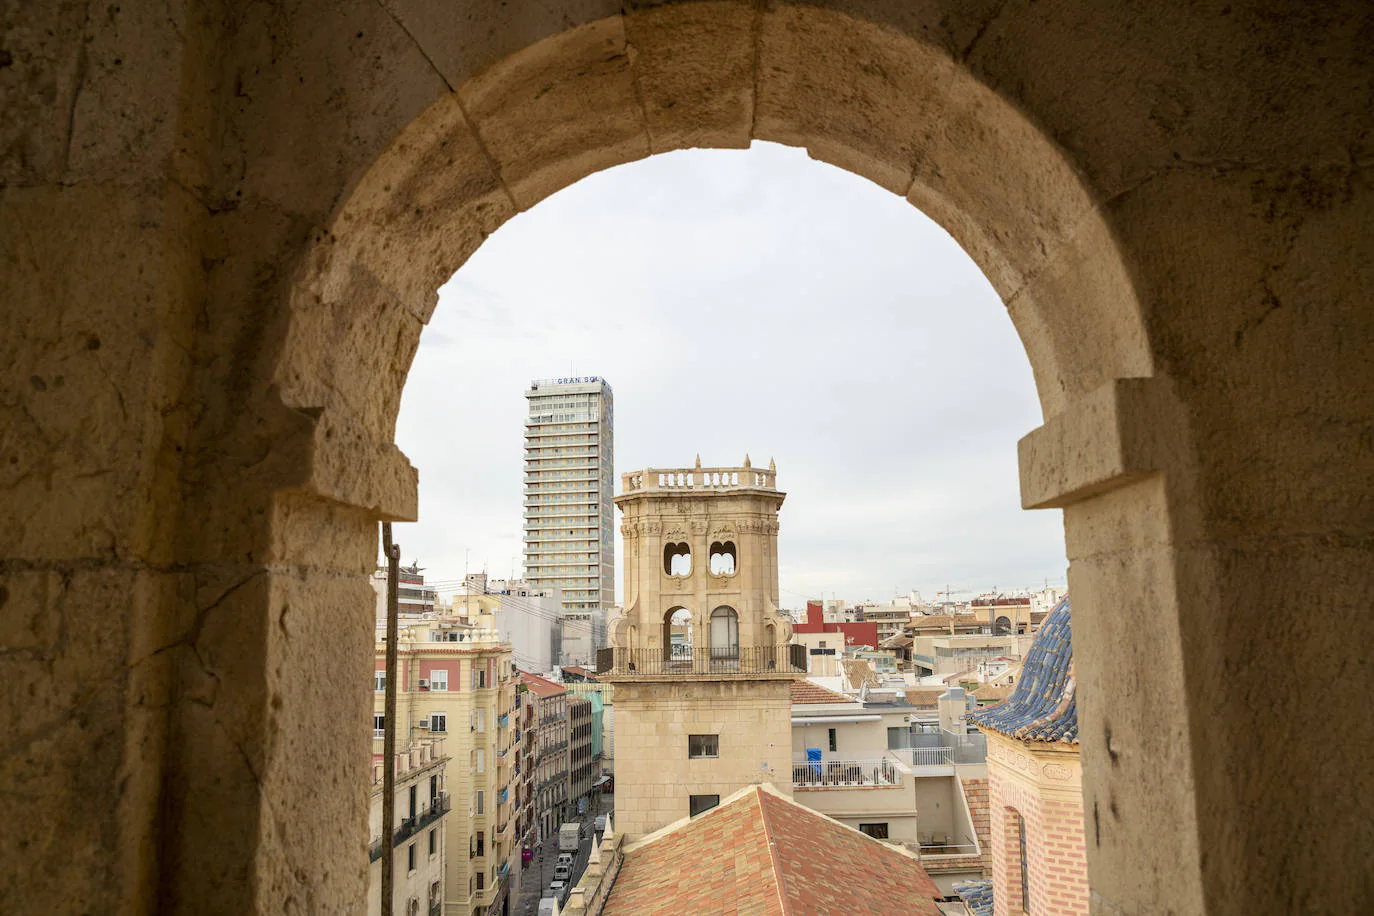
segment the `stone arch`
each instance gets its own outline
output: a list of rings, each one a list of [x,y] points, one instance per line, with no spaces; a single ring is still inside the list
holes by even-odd
[[[361,847],[367,811],[346,793],[320,797],[319,784],[357,785],[366,775],[368,686],[352,676],[372,659],[369,589],[359,579],[376,557],[376,517],[414,517],[416,475],[390,442],[395,403],[436,283],[511,214],[588,171],[679,146],[740,146],[757,137],[798,144],[914,200],[951,230],[993,279],[1027,345],[1047,423],[1021,443],[1024,504],[1063,507],[1075,602],[1076,676],[1103,688],[1081,693],[1085,807],[1094,813],[1088,864],[1101,910],[1151,912],[1166,898],[1181,914],[1340,908],[1363,893],[1368,803],[1310,813],[1330,797],[1373,798],[1365,764],[1374,729],[1356,690],[1334,697],[1312,680],[1275,681],[1255,658],[1358,667],[1371,582],[1363,435],[1374,393],[1358,343],[1371,338],[1371,114],[1366,4],[1193,4],[1162,17],[1137,4],[865,0],[641,3],[447,4],[426,0],[304,0],[222,15],[70,17],[55,4],[18,4],[14,22],[14,135],[3,170],[7,395],[6,600],[25,634],[4,664],[24,721],[5,764],[31,790],[4,802],[7,824],[44,819],[79,841],[13,861],[28,911],[261,910],[291,899],[305,910],[345,911],[362,898]],[[1321,707],[1343,726],[1330,742],[1284,741],[1292,710]],[[1145,623],[1117,640],[1120,620]]]
[[[993,631],[994,635],[1009,635],[1012,631],[1012,623],[1010,618],[1004,615],[996,617],[994,622]]]
[[[403,129],[362,175],[311,252],[293,288],[290,327],[273,376],[284,401],[293,407],[329,410],[334,420],[370,438],[390,438],[407,367],[437,299],[437,289],[502,222],[593,171],[686,146],[742,147],[757,138],[806,147],[813,157],[843,167],[905,197],[952,233],[996,287],[1026,348],[1046,415],[1113,379],[1153,375],[1153,364],[1132,284],[1094,199],[1069,158],[1024,115],[947,56],[947,51],[842,13],[785,6],[762,17],[760,41],[777,46],[778,59],[746,84],[739,59],[714,74],[674,63],[687,45],[739,25],[735,10],[687,4],[594,22],[545,39],[503,59],[438,99]],[[1061,260],[1081,265],[1071,295],[1032,281]],[[340,357],[321,353],[323,338]]]
[[[856,173],[907,199],[950,232],[982,269],[1001,296],[1029,358],[1043,412],[1051,418],[1092,396],[1110,413],[1129,396],[1168,416],[1156,387],[1120,388],[1155,374],[1155,362],[1131,277],[1100,207],[1100,191],[1084,181],[1078,163],[1018,107],[934,42],[849,12],[779,3],[757,10],[731,4],[688,2],[607,17],[558,32],[464,73],[396,133],[344,193],[291,283],[288,325],[271,367],[272,395],[295,414],[312,416],[310,456],[323,473],[302,472],[317,493],[398,519],[415,515],[415,473],[391,444],[405,374],[443,282],[506,220],[593,171],[689,146],[745,147],[755,138],[804,147],[815,158]],[[1052,453],[1043,466],[1023,461],[1023,501],[1028,507],[1061,505],[1064,494],[1102,485],[1103,474],[1065,477],[1054,442],[1022,451]],[[434,47],[429,57],[446,60],[452,52]]]

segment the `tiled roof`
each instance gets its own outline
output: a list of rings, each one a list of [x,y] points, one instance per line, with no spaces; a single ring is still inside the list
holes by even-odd
[[[905,688],[905,697],[908,704],[920,708],[938,708],[938,698],[946,692],[945,687],[922,687],[910,686]]]
[[[952,888],[955,894],[961,898],[975,916],[993,916],[994,911],[993,902],[993,886],[991,881],[969,881],[955,883]]]
[[[537,675],[522,672],[520,679],[530,690],[540,697],[548,697],[566,693],[566,689],[562,686]]]
[[[1075,686],[1073,670],[1071,620],[1069,599],[1066,595],[1049,615],[1034,640],[1023,663],[1020,676],[1010,697],[1002,703],[969,714],[968,718],[978,726],[1022,740],[1078,744]]]
[[[1014,690],[1013,686],[1008,685],[982,684],[970,692],[978,700],[986,703],[1005,700]]]
[[[846,680],[851,688],[857,690],[861,687],[866,685],[872,688],[882,687],[881,681],[871,663],[864,659],[844,659],[840,661]]]
[[[841,914],[848,916],[939,916],[933,899],[942,895],[913,854],[874,839],[784,797],[771,786],[750,786],[725,800],[721,806],[695,818],[678,822],[627,847],[623,865],[604,908],[602,916],[681,916],[687,914],[786,916]]]
[[[852,703],[856,702],[853,698],[828,689],[808,680],[791,681],[791,702],[795,705],[843,703]]]

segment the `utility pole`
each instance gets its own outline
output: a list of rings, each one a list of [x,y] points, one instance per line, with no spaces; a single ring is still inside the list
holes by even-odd
[[[394,856],[393,846],[395,802],[395,755],[398,652],[398,584],[400,549],[392,540],[391,522],[382,522],[383,544],[388,566],[385,672],[384,731],[383,832],[383,857],[381,891],[381,916],[393,916]]]

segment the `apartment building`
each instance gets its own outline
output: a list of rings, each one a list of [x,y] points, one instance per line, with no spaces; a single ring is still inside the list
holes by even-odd
[[[919,857],[922,865],[943,891],[950,894],[957,882],[984,878],[989,862],[986,744],[980,735],[964,736],[961,708],[957,717],[943,707],[955,705],[954,700],[939,699],[935,710],[928,706],[929,691],[910,691],[904,696],[892,690],[867,690],[863,699],[836,693],[808,680],[793,685],[791,710],[794,800],[882,841],[900,844]],[[964,694],[956,689],[960,707]]]
[[[516,665],[522,670],[540,672],[553,671],[563,654],[562,644],[565,622],[562,613],[563,596],[558,588],[536,586],[522,579],[489,579],[485,572],[465,575],[464,586],[453,598],[453,612],[473,624],[496,629],[502,641],[510,644]]]
[[[909,599],[899,595],[886,605],[867,603],[860,606],[863,621],[876,624],[878,638],[879,642],[901,634],[911,620],[913,608]]]
[[[564,614],[587,615],[610,608],[614,602],[614,517],[612,501],[614,463],[613,393],[608,383],[597,377],[535,380],[525,392],[528,408],[525,429],[525,528],[524,561],[527,581],[534,587],[561,589]]]
[[[398,611],[401,618],[416,618],[434,611],[438,602],[437,591],[431,586],[426,585],[422,570],[416,561],[408,567],[399,567],[397,579]],[[387,589],[389,572],[386,566],[379,566],[369,580],[376,596],[376,614],[379,619],[385,617]]]
[[[569,762],[570,798],[573,806],[578,810],[584,810],[584,801],[591,791],[597,775],[594,754],[594,743],[593,702],[590,697],[569,693],[567,697],[567,705],[569,716]]]
[[[517,715],[518,729],[516,735],[517,748],[519,755],[516,768],[516,832],[517,844],[523,849],[532,849],[538,842],[538,821],[536,812],[538,747],[539,731],[537,725],[537,694],[533,693],[520,678],[517,682]]]
[[[392,912],[396,914],[425,914],[440,916],[442,911],[446,848],[446,821],[451,807],[446,782],[446,766],[450,758],[445,754],[443,738],[418,739],[394,755],[395,793],[392,845],[393,879]],[[369,916],[380,916],[382,876],[385,854],[383,787],[386,763],[378,756],[373,762],[370,798],[370,824],[368,910]]]
[[[447,616],[400,628],[397,649],[397,743],[406,745],[419,739],[441,737],[455,765],[449,769],[447,783],[453,810],[446,820],[447,850],[443,888],[443,916],[480,916],[503,911],[520,867],[520,849],[515,836],[515,804],[512,791],[516,776],[518,722],[512,717],[517,701],[510,646],[492,629],[475,627]],[[380,756],[384,731],[385,641],[379,639],[376,649],[374,720],[374,757]]]
[[[554,834],[570,814],[570,745],[569,693],[561,685],[533,674],[521,674],[521,681],[534,696],[536,740],[534,772],[536,843]]]

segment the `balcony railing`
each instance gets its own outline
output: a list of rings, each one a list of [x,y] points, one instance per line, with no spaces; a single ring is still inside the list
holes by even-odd
[[[807,669],[807,649],[804,645],[780,644],[768,646],[698,648],[679,646],[646,649],[632,648],[612,648],[597,650],[597,673],[618,676],[743,676],[776,673],[805,673]]]
[[[919,747],[909,749],[909,754],[912,766],[945,766],[952,765],[954,761],[954,749],[950,747]]]
[[[431,803],[414,816],[403,819],[393,832],[393,846],[398,846],[430,825],[450,811],[451,805],[448,793],[441,793]],[[380,858],[382,854],[383,837],[379,836],[373,838],[369,846],[370,862]]]
[[[986,760],[986,735],[955,734],[942,729],[936,734],[912,734],[909,739],[913,747],[893,749],[892,753],[909,766],[916,767],[946,767],[965,764],[980,764]]]
[[[899,785],[901,781],[901,772],[894,760],[887,758],[868,760],[837,760],[793,763],[793,786],[798,787],[831,787],[890,786]]]

